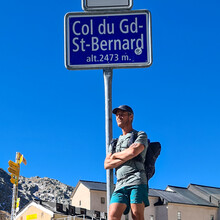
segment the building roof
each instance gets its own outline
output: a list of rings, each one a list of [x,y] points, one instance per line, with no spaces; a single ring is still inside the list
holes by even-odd
[[[207,195],[213,196],[215,198],[220,201],[220,188],[216,187],[214,187],[206,186],[202,185],[191,184],[187,187],[190,188],[190,186],[194,186],[196,188],[202,192],[200,193],[203,193]]]
[[[169,202],[179,203],[195,205],[206,206],[214,206],[216,205],[200,197],[191,191],[187,188],[181,187],[172,186],[168,186],[166,190],[167,191],[169,190],[171,193],[170,201]],[[174,197],[172,193],[176,194],[178,195]]]
[[[106,183],[102,182],[98,182],[90,181],[81,180],[79,181],[89,189],[92,190],[102,191],[106,191]]]
[[[74,189],[74,190],[71,195],[71,199],[73,197],[78,188],[80,184],[82,184],[90,190],[103,191],[105,192],[106,190],[106,183],[102,182],[88,181],[83,180],[79,180],[79,181]]]

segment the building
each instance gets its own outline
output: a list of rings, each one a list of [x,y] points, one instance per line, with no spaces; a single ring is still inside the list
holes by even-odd
[[[160,190],[150,189],[149,195],[152,199],[153,197],[157,200],[154,204],[153,212],[148,213],[148,207],[145,211],[145,216],[149,216],[149,219],[153,219],[157,220],[161,219],[166,220],[201,220],[205,219],[210,220],[220,220],[219,209],[219,202],[214,201],[214,198],[220,200],[220,188],[216,188],[191,184],[187,188],[171,186],[167,186],[166,190]],[[210,197],[213,197],[212,201],[211,202]],[[215,190],[216,194],[214,192]]]
[[[169,186],[164,190],[153,189],[149,189],[149,196],[150,206],[145,209],[145,219],[148,220],[216,220],[220,220],[220,210],[219,206],[220,202],[220,188],[204,186],[194,184],[190,184],[187,188],[173,186]],[[95,210],[103,212],[106,212],[106,184],[100,182],[86,181],[80,180],[72,194],[71,199],[72,202],[71,205],[83,208],[90,210]]]
[[[59,211],[59,207],[57,210],[57,206],[56,203],[46,202],[38,200],[34,201],[32,201],[29,203],[17,214],[16,219],[17,220],[26,220],[39,219],[50,220],[55,217],[61,217],[65,215]]]
[[[149,196],[150,206],[145,209],[145,220],[220,220],[220,188],[193,184],[189,184],[188,188],[172,186],[167,186],[166,190],[149,189]],[[102,182],[86,181],[80,180],[74,190],[71,196],[71,204],[67,205],[36,200],[29,203],[18,213],[16,220],[30,220],[34,219],[49,220],[61,220],[94,219],[105,220],[107,219],[106,208],[106,184]],[[130,215],[129,213],[129,219],[132,219]],[[122,219],[126,219],[124,215]]]
[[[90,210],[96,210],[102,212],[107,212],[106,195],[106,184],[101,182],[86,181],[80,180],[74,190],[71,196],[71,205],[77,207],[81,207]]]
[[[66,205],[58,203],[55,203],[47,201],[38,200],[34,200],[27,204],[23,209],[19,211],[16,217],[16,220],[69,220],[76,220],[93,219],[106,220],[107,218],[107,214],[98,212],[99,211],[88,210],[84,208],[76,207],[70,205]],[[2,220],[6,220],[8,219],[4,219]]]
[[[32,201],[28,204],[17,214],[16,219],[17,220],[35,220],[33,219],[42,220],[55,220],[53,219],[60,220],[69,219],[79,220],[83,219],[83,215],[81,215],[80,210],[75,210],[75,208],[68,205],[64,205],[59,203],[55,203],[46,201],[36,200],[37,201]],[[70,218],[70,217],[74,217],[75,218]]]

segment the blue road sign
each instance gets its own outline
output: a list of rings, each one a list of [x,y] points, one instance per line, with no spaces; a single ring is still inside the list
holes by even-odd
[[[65,64],[66,68],[71,70],[78,69],[92,69],[115,68],[126,68],[149,67],[152,63],[151,22],[151,16],[149,11],[145,10],[140,10],[136,11],[99,14],[101,13],[69,13],[65,15]]]

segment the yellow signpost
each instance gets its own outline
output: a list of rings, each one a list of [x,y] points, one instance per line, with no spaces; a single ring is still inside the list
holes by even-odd
[[[21,153],[17,152],[16,155],[16,162],[11,161],[11,160],[8,162],[9,166],[8,170],[11,174],[11,178],[10,180],[13,185],[13,192],[12,201],[11,216],[11,220],[14,220],[16,217],[16,207],[20,206],[19,205],[19,202],[17,201],[18,193],[18,184],[20,172],[20,164],[23,162],[26,166],[27,162]]]
[[[22,162],[26,165],[27,165],[27,161],[26,160],[22,154],[18,152],[19,162],[20,165]]]
[[[20,164],[18,163],[12,162],[14,161],[9,160],[8,162],[9,166],[8,170],[11,174],[12,179],[15,179],[12,177],[16,176],[18,179],[20,170]]]
[[[14,175],[11,174],[11,179],[10,180],[12,184],[18,185],[18,177]]]

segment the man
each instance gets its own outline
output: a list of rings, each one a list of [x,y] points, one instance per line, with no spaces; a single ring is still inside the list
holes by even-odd
[[[144,220],[144,208],[149,205],[148,194],[148,188],[146,175],[144,171],[144,160],[148,145],[147,134],[141,131],[139,132],[133,129],[132,125],[134,114],[132,108],[126,105],[122,105],[112,111],[116,116],[116,121],[118,125],[122,130],[122,135],[119,136],[116,147],[116,152],[108,154],[106,157],[104,164],[105,169],[111,169],[115,168],[116,172],[117,181],[116,186],[111,198],[109,210],[109,220],[120,220],[123,213],[128,214],[131,208],[131,215],[134,220]],[[130,138],[133,133],[136,133],[137,137],[133,144],[128,147]],[[142,158],[142,160],[136,160],[137,156]]]

